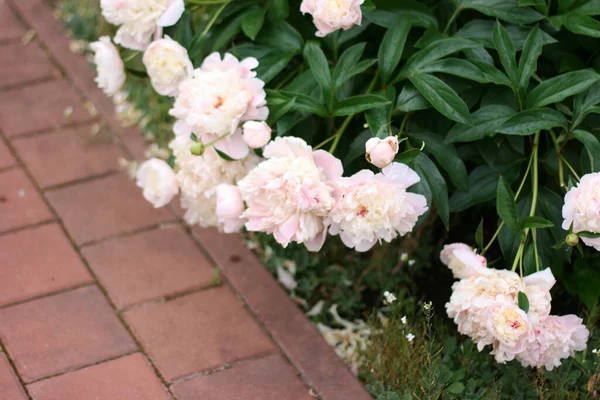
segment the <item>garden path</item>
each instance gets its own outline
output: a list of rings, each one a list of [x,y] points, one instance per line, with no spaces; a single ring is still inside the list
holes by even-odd
[[[118,158],[141,159],[146,146],[135,129],[122,129],[113,117],[113,104],[94,86],[93,73],[84,58],[71,53],[62,27],[43,0],[0,0],[0,225],[0,400],[197,400],[259,399],[264,400],[307,400],[311,398],[357,400],[370,398],[309,322],[243,244],[240,236],[223,236],[212,230],[188,229],[181,220],[179,209],[152,209],[132,182],[118,169]]]

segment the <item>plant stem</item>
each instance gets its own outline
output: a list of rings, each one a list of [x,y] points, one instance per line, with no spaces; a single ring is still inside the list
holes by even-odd
[[[462,6],[458,6],[450,18],[445,28],[443,33],[446,34],[447,34],[449,30],[452,23],[458,15],[462,9]]]
[[[339,129],[334,135],[335,138],[333,143],[329,150],[332,155],[334,153],[341,138],[348,125],[349,125],[355,115],[356,114],[351,114],[347,116],[342,125]],[[365,94],[369,94],[373,89],[378,79],[379,75],[378,69]]]
[[[123,60],[124,63],[126,63],[132,60],[136,57],[141,53],[140,51],[136,51]]]
[[[578,181],[580,181],[580,177],[579,176],[572,166],[570,164],[565,158],[561,156],[562,163],[563,161],[566,166],[567,166],[570,171],[575,177]]]
[[[561,156],[560,155],[560,147],[556,136],[552,129],[549,130],[550,134],[554,144],[557,155],[558,160],[559,174],[559,181],[560,187],[566,190],[567,187],[564,181],[564,169]]]
[[[232,0],[226,0],[225,2],[221,2],[209,3],[212,4],[223,4],[215,12],[213,15],[205,28],[202,33],[202,36],[205,36],[213,25],[219,16],[225,8]],[[198,4],[200,3],[195,3]]]

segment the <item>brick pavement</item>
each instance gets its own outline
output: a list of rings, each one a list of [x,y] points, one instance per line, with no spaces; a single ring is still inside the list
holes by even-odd
[[[43,0],[0,0],[0,163],[0,400],[197,400],[286,400],[333,399],[356,400],[370,398],[315,330],[237,236],[223,236],[213,231],[185,228],[176,208],[154,210],[142,197],[135,185],[118,171],[118,157],[139,156],[145,145],[136,130],[120,128],[112,116],[112,104],[93,86],[93,75],[83,58],[71,54],[61,26]],[[93,139],[91,130],[100,123],[113,135],[100,141]],[[90,102],[99,113],[91,113]]]

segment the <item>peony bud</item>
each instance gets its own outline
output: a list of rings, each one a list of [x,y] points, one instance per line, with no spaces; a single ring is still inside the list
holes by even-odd
[[[269,142],[271,138],[271,134],[272,130],[265,122],[249,121],[243,125],[243,137],[248,146],[255,149],[260,148],[264,146]]]
[[[191,145],[190,150],[191,154],[195,155],[196,156],[202,156],[205,150],[205,146],[201,143],[199,142],[195,142],[195,143]]]
[[[366,143],[366,160],[379,168],[385,168],[393,161],[399,149],[398,140],[396,136],[389,136],[382,140],[376,137],[369,139]]]
[[[150,45],[144,54],[143,61],[152,84],[157,93],[166,96],[176,96],[179,91],[179,84],[183,81],[191,77],[193,73],[193,66],[190,60],[186,49],[177,42],[166,36],[166,37],[155,41]]]
[[[573,233],[569,233],[567,236],[565,241],[568,246],[574,247],[578,245],[579,243],[579,238],[577,234]]]
[[[312,15],[314,23],[318,30],[315,36],[323,37],[336,30],[341,29],[347,30],[351,28],[355,25],[360,25],[362,20],[362,14],[360,6],[364,3],[364,0],[340,0],[334,1],[312,0],[303,0],[299,10],[304,14],[308,13]]]
[[[234,233],[239,232],[244,225],[245,221],[242,217],[245,207],[239,188],[237,186],[229,184],[220,184],[216,189],[216,213],[220,226],[225,233]]]
[[[153,158],[144,162],[137,171],[136,177],[138,186],[143,189],[143,194],[146,200],[153,204],[156,209],[167,205],[179,191],[179,186],[176,175],[171,167],[163,160]]]

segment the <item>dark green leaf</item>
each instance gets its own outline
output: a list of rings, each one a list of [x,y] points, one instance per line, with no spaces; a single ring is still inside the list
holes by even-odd
[[[576,15],[568,15],[561,21],[565,28],[574,33],[592,37],[596,38],[600,38],[600,22],[594,18],[590,16]]]
[[[288,18],[289,13],[289,9],[288,0],[271,0],[269,7],[269,17],[272,21],[279,20],[284,20]]]
[[[545,17],[530,8],[522,8],[518,7],[517,0],[462,0],[461,5],[465,8],[469,8],[474,9],[488,16],[494,17],[514,24],[529,24],[540,20]]]
[[[579,94],[574,97],[573,106],[573,111],[574,117],[573,128],[577,127],[585,118],[590,113],[595,111],[594,108],[596,105],[600,103],[600,81],[591,86],[588,90]]]
[[[451,394],[458,395],[463,393],[465,389],[465,385],[461,382],[454,382],[445,389],[445,391]]]
[[[282,96],[273,98],[273,97],[268,98],[269,116],[268,120],[268,124],[272,126],[282,117],[291,110],[295,103],[297,97],[289,98]]]
[[[543,40],[538,26],[532,29],[532,30],[528,36],[522,53],[519,60],[518,73],[518,78],[519,88],[524,92],[527,88],[531,77],[537,69],[537,60],[542,52]]]
[[[396,162],[402,163],[404,164],[408,164],[414,161],[421,153],[420,149],[416,148],[412,148],[414,149],[410,149],[398,154],[397,155],[394,160]]]
[[[310,41],[306,43],[304,50],[304,58],[322,90],[325,99],[329,99],[331,95],[332,84],[331,83],[331,74],[326,56],[320,48],[318,42]]]
[[[439,72],[454,75],[481,83],[486,83],[490,82],[489,77],[479,68],[469,61],[467,60],[453,58],[441,59],[421,68],[420,72],[431,73]]]
[[[559,112],[548,108],[543,108],[543,109],[523,111],[509,119],[496,130],[499,133],[510,135],[519,135],[524,136],[529,135],[541,130],[546,130],[558,127],[566,127],[568,123],[567,119]]]
[[[344,116],[362,112],[375,107],[385,106],[392,103],[384,97],[378,95],[374,95],[360,95],[351,97],[340,101],[334,104],[333,115],[336,116]]]
[[[364,130],[352,140],[349,148],[343,163],[345,167],[350,164],[361,156],[365,157],[364,156],[366,151],[365,144],[372,136],[370,130]]]
[[[223,50],[227,45],[237,34],[241,32],[241,28],[242,22],[245,17],[246,13],[240,13],[226,24],[219,29],[214,36],[212,42],[212,52]]]
[[[495,48],[493,41],[493,32],[495,28],[495,24],[493,21],[477,19],[467,22],[455,35],[455,37],[462,37],[476,41],[488,48]],[[526,27],[515,25],[508,25],[504,27],[508,33],[517,51],[519,51],[523,49],[526,39],[530,32],[530,29]],[[545,32],[541,31],[544,45],[555,43],[558,41]]]
[[[475,242],[479,249],[483,249],[484,247],[484,241],[483,232],[484,224],[484,220],[482,219],[476,231],[475,236]]]
[[[384,36],[378,52],[379,68],[383,82],[387,82],[394,72],[400,61],[411,26],[410,18],[404,16],[400,16],[395,23],[391,25]]]
[[[389,87],[384,91],[378,93],[389,100],[390,104],[385,107],[379,107],[370,109],[364,112],[369,128],[374,135],[383,138],[387,136],[391,122],[391,111],[396,92],[394,87]]]
[[[242,30],[247,37],[254,40],[261,29],[263,25],[265,17],[265,8],[257,8],[247,13],[244,17],[242,21]]]
[[[501,174],[510,182],[516,180],[521,171],[521,163],[497,166],[491,167],[487,165],[481,165],[475,168],[469,175],[469,192],[467,193],[458,191],[454,193],[450,201],[451,209],[454,212],[462,211],[474,205],[486,202],[496,198],[498,180]]]
[[[433,62],[453,53],[466,49],[481,47],[479,43],[470,40],[459,38],[448,38],[439,40],[431,44],[424,49],[414,54],[406,63],[398,75],[401,77],[406,77],[412,73],[419,72],[421,68],[428,65]]]
[[[383,27],[387,28],[391,26],[399,15],[403,15],[410,16],[414,26],[426,28],[437,28],[438,24],[437,20],[430,7],[424,4],[414,0],[406,0],[398,1],[389,1],[384,4],[379,0],[377,4],[377,9],[365,15],[365,19]]]
[[[256,70],[258,78],[262,80],[263,82],[268,83],[278,75],[282,71],[288,66],[290,62],[294,55],[289,53],[283,53],[279,51],[274,51],[260,58],[260,63]]]
[[[528,313],[530,307],[529,300],[527,296],[524,292],[519,292],[518,295],[518,307],[526,313]]]
[[[581,237],[591,239],[596,239],[600,238],[600,233],[591,232],[587,231],[579,231],[581,232],[577,232],[576,234]]]
[[[468,175],[466,168],[463,162],[458,156],[454,147],[450,144],[444,142],[441,136],[431,133],[411,133],[409,137],[417,139],[425,143],[425,149],[431,153],[438,163],[448,174],[452,183],[458,187],[462,191],[466,192],[469,190]]]
[[[411,82],[417,89],[429,102],[432,106],[449,119],[465,124],[471,124],[471,118],[468,107],[461,98],[457,95],[455,91],[442,81],[434,76],[426,74],[413,75],[409,78]]]
[[[411,83],[407,83],[403,88],[398,98],[395,110],[405,112],[421,110],[431,108],[431,105],[429,103],[419,92]]]
[[[590,159],[592,163],[592,172],[594,172],[600,168],[600,141],[594,135],[589,132],[582,130],[575,130],[573,133],[575,138],[584,144],[588,152]]]
[[[498,215],[513,232],[518,234],[520,231],[520,225],[517,216],[515,198],[514,194],[510,186],[502,176],[501,176],[498,182],[497,191],[497,198],[496,207]]]
[[[516,83],[517,78],[516,50],[512,40],[508,33],[498,21],[494,27],[493,36],[493,42],[495,47],[498,52],[500,59],[505,71],[511,82]]]
[[[433,200],[436,206],[439,215],[446,228],[449,229],[449,212],[448,191],[446,183],[443,177],[435,165],[425,154],[421,153],[415,158],[415,168],[420,177],[426,181],[432,193]]]
[[[261,30],[256,40],[257,43],[264,44],[281,49],[288,53],[293,52],[298,55],[302,50],[304,43],[302,36],[297,30],[288,23],[284,21],[278,21],[278,22],[267,24]]]
[[[530,216],[528,217],[527,217],[522,220],[522,224],[523,228],[550,228],[554,227],[554,223],[548,220],[541,217],[535,216]]]
[[[170,154],[167,162],[169,166],[173,169],[174,169],[175,162],[175,158],[174,154]]]
[[[342,53],[334,70],[332,74],[332,80],[334,85],[334,89],[337,91],[350,77],[347,76],[347,71],[354,66],[359,62],[365,49],[366,43],[362,42],[352,46]]]
[[[280,91],[281,94],[290,98],[297,98],[293,106],[292,105],[292,110],[300,111],[318,115],[322,117],[328,117],[328,113],[324,106],[316,99],[310,96],[301,93],[284,91]],[[267,89],[267,94],[271,93]]]
[[[595,83],[600,77],[594,70],[589,69],[573,72],[569,72],[547,80],[543,82],[534,89],[531,92],[527,98],[527,102],[528,106],[538,108],[547,105],[560,102],[570,96],[574,95],[583,91]]]

